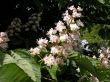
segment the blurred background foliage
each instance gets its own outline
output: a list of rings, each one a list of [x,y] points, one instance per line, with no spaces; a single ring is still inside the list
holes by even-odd
[[[30,47],[35,45],[36,39],[40,37],[45,37],[45,33],[50,29],[48,28],[54,27],[54,25],[57,21],[62,19],[62,14],[68,6],[73,4],[76,6],[80,5],[83,9],[83,16],[81,20],[84,22],[85,27],[81,28],[81,35],[82,39],[86,39],[88,40],[90,44],[96,44],[99,46],[106,46],[110,45],[110,0],[70,0],[1,0],[0,5],[0,9],[1,13],[0,14],[0,31],[6,31],[8,32],[10,36],[9,49],[22,48],[30,48]]]

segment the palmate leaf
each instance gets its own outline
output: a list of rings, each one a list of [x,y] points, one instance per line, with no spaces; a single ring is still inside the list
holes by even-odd
[[[3,64],[15,63],[18,67],[22,70],[35,82],[41,82],[41,74],[40,67],[36,62],[30,55],[26,50],[16,49],[18,50],[11,51],[11,55],[6,54],[4,58]]]
[[[19,68],[16,64],[12,63],[8,64],[7,64],[1,67],[0,68],[0,82],[33,82],[30,78],[30,76],[29,78],[25,72],[24,74],[24,71]]]

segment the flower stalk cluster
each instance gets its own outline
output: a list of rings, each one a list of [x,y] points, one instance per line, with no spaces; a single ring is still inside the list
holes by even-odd
[[[80,39],[80,35],[79,30],[81,26],[83,26],[85,25],[81,22],[80,17],[82,16],[81,13],[82,9],[78,6],[77,8],[73,7],[75,6],[73,5],[69,7],[68,8],[65,12],[64,14],[63,12],[63,21],[59,20],[61,21],[59,21],[54,25],[57,25],[53,28],[49,28],[51,29],[47,32],[47,35],[49,39],[48,41],[46,38],[42,39],[44,38],[40,38],[37,42],[38,46],[34,48],[31,48],[30,51],[32,55],[33,56],[34,56],[41,53],[43,50],[44,49],[50,48],[48,50],[48,54],[45,54],[44,58],[42,59],[47,66],[55,65],[60,64],[64,61],[63,60],[67,59],[68,57],[69,52],[74,51],[77,47],[77,43]],[[77,21],[76,19],[77,17]],[[70,12],[72,13],[69,13]]]
[[[37,13],[33,13],[28,19],[28,22],[24,23],[26,24],[23,24],[21,19],[19,18],[14,18],[11,23],[7,30],[8,35],[10,36],[19,35],[19,33],[24,32],[33,31],[37,32],[37,28],[35,27],[39,27],[39,23],[41,19],[40,18],[40,17],[42,13],[38,13],[37,15]]]

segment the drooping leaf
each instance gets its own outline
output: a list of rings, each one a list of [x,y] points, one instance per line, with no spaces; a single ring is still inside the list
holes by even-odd
[[[20,69],[17,65],[13,63],[14,64],[11,63],[9,64],[7,64],[1,67],[0,68],[0,82],[33,82],[30,78],[30,76],[29,78],[25,72],[24,74],[24,71]]]
[[[34,59],[34,58],[31,57],[29,53],[25,50],[21,50],[19,49],[17,50],[11,51],[11,55],[10,55],[6,53],[2,55],[4,55],[2,60],[2,64],[4,65],[12,63],[16,64],[19,68],[25,72],[28,76],[29,77],[35,82],[41,82],[41,74],[40,67],[36,62]]]
[[[36,82],[41,82],[41,74],[40,67],[30,55],[27,51],[18,49],[19,50],[11,51],[11,53],[12,57],[15,64],[19,67],[30,77],[31,77],[32,80]]]

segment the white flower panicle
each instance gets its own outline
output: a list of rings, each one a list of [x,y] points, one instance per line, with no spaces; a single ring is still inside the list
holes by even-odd
[[[38,47],[34,49],[35,48],[30,49],[31,54],[33,54],[33,56],[37,54],[41,54],[39,53],[42,52],[43,49],[47,47],[45,46],[49,47],[48,51],[48,55],[47,53],[42,60],[44,61],[44,65],[45,64],[48,66],[60,64],[65,60],[63,59],[67,59],[68,57],[68,53],[74,50],[75,47],[77,47],[77,43],[80,39],[79,37],[80,35],[78,30],[80,29],[80,26],[84,26],[82,22],[81,21],[80,19],[79,21],[79,17],[81,17],[81,11],[83,10],[82,8],[78,6],[77,8],[73,7],[75,6],[73,5],[67,8],[69,9],[64,12],[66,13],[63,13],[63,20],[64,22],[61,21],[61,20],[57,22],[55,28],[49,28],[51,29],[47,32],[48,38],[49,36],[49,41],[46,39],[42,39],[42,38],[37,41]],[[72,12],[70,15],[69,11],[73,11]],[[78,17],[78,20],[74,19]],[[73,47],[74,45],[74,49]]]
[[[68,11],[67,9],[66,11],[63,15],[63,19],[67,24],[68,25],[69,25],[71,31],[74,31],[80,29],[80,25],[82,28],[84,25],[81,21],[80,19],[79,19],[75,21],[74,19],[77,18],[82,17],[81,11],[83,11],[83,9],[82,8],[78,6],[76,9],[73,4],[72,6],[68,7]],[[71,15],[70,13],[69,15],[69,11],[72,11]]]

